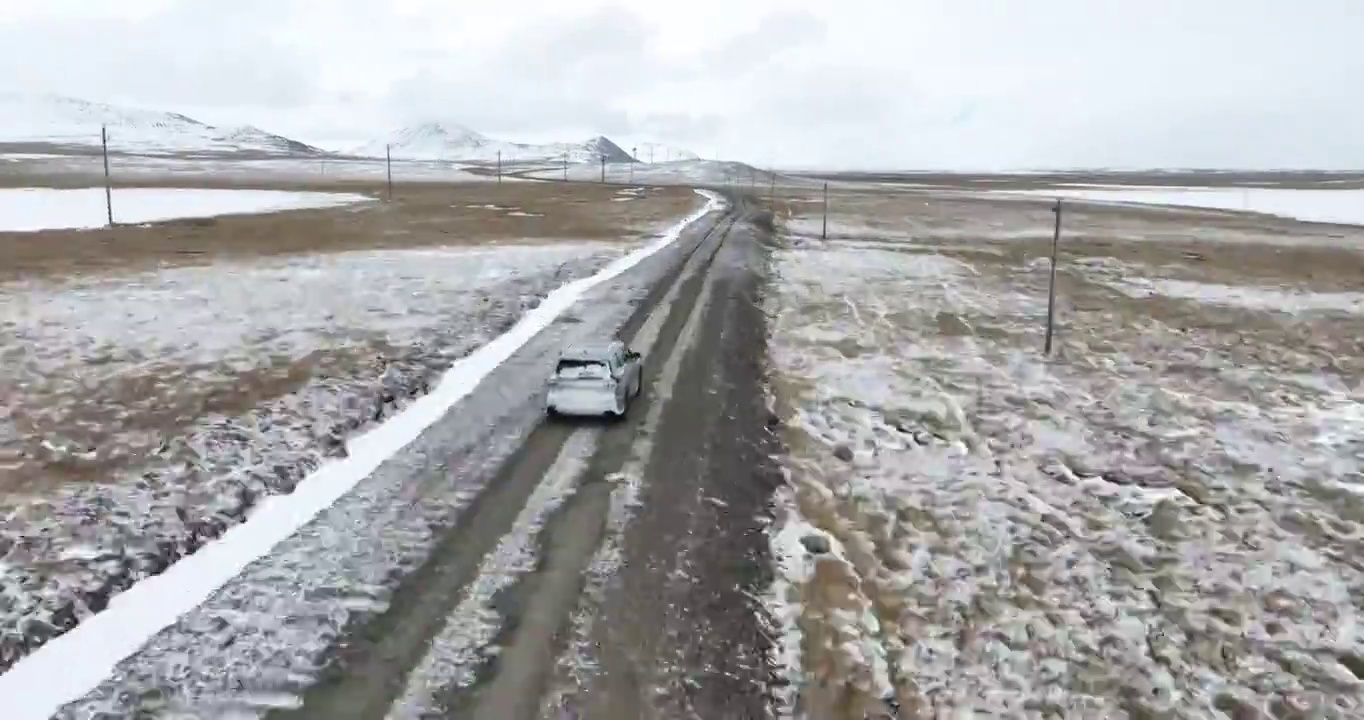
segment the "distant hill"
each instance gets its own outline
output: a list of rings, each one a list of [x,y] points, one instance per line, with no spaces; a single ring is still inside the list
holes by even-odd
[[[323,154],[321,149],[252,126],[215,127],[180,114],[112,105],[56,95],[8,93],[0,92],[0,143],[37,143],[99,146],[101,126],[107,126],[111,150],[154,153],[173,152],[240,152],[244,151],[294,155]]]
[[[448,122],[428,122],[402,128],[383,138],[377,139],[353,150],[352,154],[367,157],[384,157],[387,147],[395,159],[487,162],[496,160],[500,151],[503,162],[537,162],[562,161],[566,155],[570,163],[599,162],[604,155],[608,162],[630,162],[630,154],[608,138],[600,136],[577,142],[534,144],[510,142],[491,138],[461,125]]]

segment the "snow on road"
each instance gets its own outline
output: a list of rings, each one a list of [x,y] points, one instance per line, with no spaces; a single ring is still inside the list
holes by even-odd
[[[202,218],[233,214],[265,213],[296,209],[332,207],[366,201],[371,198],[359,194],[250,190],[160,188],[119,188],[112,192],[113,215],[116,223],[131,224],[186,218]],[[50,229],[75,229],[104,227],[107,222],[106,198],[103,188],[64,189],[42,188],[0,189],[0,232],[23,232]]]
[[[1043,264],[1019,267],[973,254],[969,262],[929,250],[852,248],[798,238],[777,257],[778,290],[770,297],[776,397],[786,421],[792,487],[771,540],[781,571],[769,602],[784,639],[777,654],[794,686],[784,711],[824,718],[872,718],[898,704],[901,717],[1049,715],[1069,717],[1259,717],[1357,717],[1364,708],[1364,572],[1357,561],[1364,532],[1364,503],[1356,496],[1364,464],[1364,398],[1356,379],[1329,369],[1354,340],[1322,331],[1304,348],[1289,332],[1303,316],[1267,314],[1253,306],[1229,343],[1222,320],[1204,320],[1202,298],[1151,314],[1104,284],[1069,275],[1059,359],[1049,363],[1038,355],[1047,276]]]
[[[1179,206],[1252,212],[1312,222],[1364,225],[1364,189],[1304,189],[1245,187],[1228,188],[1223,187],[1103,186],[1088,185],[1084,187],[1059,186],[1053,189],[1006,191],[1010,194],[1068,198],[1091,201]]]
[[[705,192],[710,202],[654,240],[614,260],[594,274],[557,287],[506,331],[451,365],[431,392],[412,401],[381,425],[346,441],[346,456],[322,461],[287,494],[273,495],[256,504],[248,518],[156,575],[145,578],[115,597],[105,610],[85,618],[74,628],[46,642],[0,676],[0,704],[14,720],[49,718],[61,707],[95,688],[114,668],[117,663],[138,650],[150,638],[204,601],[211,593],[341,498],[390,457],[413,441],[480,384],[481,380],[595,287],[607,282],[674,242],[688,225],[720,206],[721,198]],[[101,561],[110,556],[107,550],[92,554]],[[19,568],[0,566],[7,574]]]
[[[438,694],[471,685],[476,680],[476,671],[503,625],[503,619],[495,605],[497,594],[513,584],[517,578],[533,570],[541,559],[535,545],[549,517],[573,494],[599,439],[598,429],[577,429],[564,444],[559,456],[532,493],[508,532],[480,565],[475,579],[439,634],[431,639],[430,649],[408,676],[403,692],[393,704],[386,720],[419,720],[439,711]]]

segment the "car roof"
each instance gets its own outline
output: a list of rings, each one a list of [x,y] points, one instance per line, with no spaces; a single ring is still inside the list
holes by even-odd
[[[577,343],[564,348],[560,355],[560,359],[575,360],[593,360],[604,359],[621,346],[621,342],[617,340],[599,342]]]

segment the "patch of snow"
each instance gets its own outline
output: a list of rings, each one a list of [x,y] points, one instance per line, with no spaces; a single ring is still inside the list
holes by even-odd
[[[1333,311],[1364,315],[1364,292],[1318,292],[1300,289],[1230,285],[1160,278],[1127,277],[1113,284],[1119,291],[1136,298],[1158,295],[1212,304],[1239,307],[1251,310],[1292,314],[1328,312]]]
[[[327,156],[246,158],[154,156],[148,152],[138,155],[119,155],[111,157],[111,171],[116,178],[162,178],[166,176],[224,179],[253,179],[265,177],[299,181],[316,180],[384,180],[390,169],[384,160]],[[456,162],[395,160],[391,164],[394,182],[496,182],[496,175],[475,173]],[[30,159],[33,172],[97,175],[102,174],[102,159],[98,154],[80,155],[72,154]],[[519,178],[504,175],[501,182],[527,182]]]
[[[145,642],[208,598],[212,593],[342,497],[390,457],[412,442],[480,384],[483,378],[578,301],[588,291],[616,277],[676,241],[686,227],[722,205],[720,196],[697,190],[709,199],[705,206],[679,222],[660,237],[614,261],[592,276],[568,283],[555,290],[507,331],[452,365],[432,392],[413,401],[388,421],[346,442],[347,457],[325,461],[299,482],[291,494],[271,496],[258,504],[249,518],[157,575],[143,579],[117,595],[105,610],[85,618],[72,629],[51,639],[0,676],[0,702],[13,720],[39,720],[51,717],[61,706],[89,692],[114,670],[115,665],[138,650]]]
[[[1237,188],[1137,186],[1094,186],[1085,188],[1065,187],[1043,190],[1000,191],[1005,194],[1071,198],[1085,201],[1161,205],[1252,212],[1311,222],[1364,225],[1364,189],[1299,189],[1248,187]]]
[[[260,190],[161,188],[120,188],[111,192],[115,223],[131,224],[186,218],[204,218],[224,215],[266,213],[297,209],[333,207],[371,200],[366,196],[357,194]],[[28,232],[49,229],[83,229],[105,227],[107,220],[106,198],[103,188],[64,189],[42,188],[0,188],[0,232]]]

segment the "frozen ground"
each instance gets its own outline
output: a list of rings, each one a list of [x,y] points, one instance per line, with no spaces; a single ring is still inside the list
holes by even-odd
[[[263,497],[288,492],[327,456],[345,455],[345,437],[390,415],[427,390],[445,367],[508,328],[553,288],[589,274],[630,248],[617,244],[569,244],[356,252],[294,259],[169,269],[125,277],[9,283],[1,286],[0,386],[7,401],[0,423],[0,602],[0,669],[105,605],[112,595],[165,567],[241,521]]]
[[[918,233],[862,233],[855,241],[810,239],[808,209],[775,265],[779,289],[770,299],[775,408],[785,421],[790,489],[771,539],[782,570],[770,598],[791,690],[782,697],[787,715],[818,718],[913,717],[947,717],[972,711],[1002,717],[1357,718],[1364,712],[1364,564],[1364,391],[1364,325],[1357,298],[1364,282],[1329,274],[1337,254],[1291,263],[1283,246],[1226,245],[1259,237],[1227,234],[1185,258],[1186,243],[1156,261],[1114,259],[1114,239],[1069,245],[1061,281],[1057,358],[1040,357],[1048,271],[1036,245],[1022,245],[1006,231],[1035,222],[1034,209],[915,197],[889,215],[940,231],[963,228],[950,247],[914,242]],[[1123,215],[1122,231],[1141,236],[1142,222]],[[1091,240],[1113,229],[1096,223],[1083,229]],[[1147,229],[1175,233],[1164,215]],[[1000,238],[970,230],[997,224]],[[1143,242],[1135,253],[1164,252]]]
[[[1018,190],[1011,193],[1039,196],[1072,198],[1091,201],[1133,203],[1193,207],[1254,212],[1312,222],[1364,225],[1364,189],[1332,189],[1320,190],[1250,187],[1237,188],[1134,186],[1085,186],[1081,187],[1063,186],[1045,190]]]
[[[222,215],[266,213],[294,209],[331,207],[370,200],[367,196],[346,193],[294,192],[281,191],[166,188],[119,188],[112,192],[113,217],[116,223],[132,224],[183,218],[202,218]],[[42,188],[0,188],[0,232],[105,227],[108,217],[104,188],[64,189]]]

